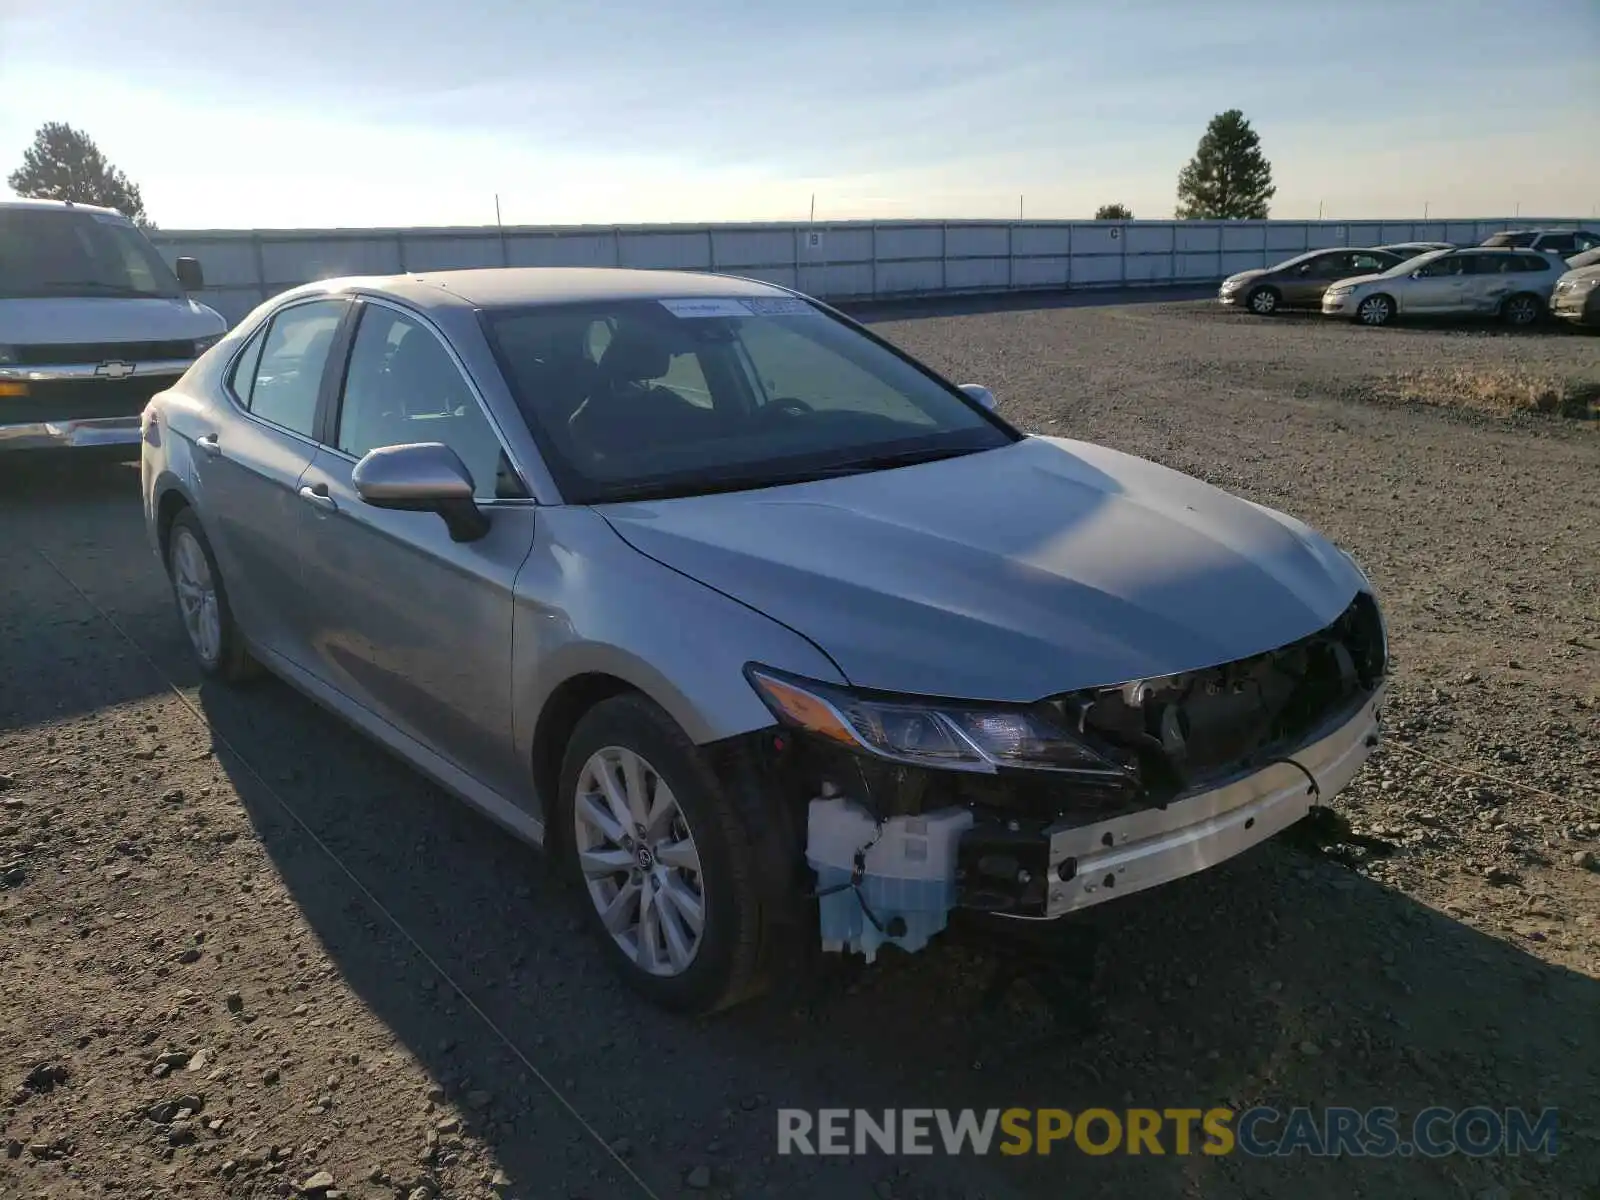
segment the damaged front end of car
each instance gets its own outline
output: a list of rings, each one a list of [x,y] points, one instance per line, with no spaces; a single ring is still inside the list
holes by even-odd
[[[886,942],[914,952],[943,927],[956,906],[1018,918],[1049,919],[1202,870],[1278,833],[1346,785],[1375,747],[1387,659],[1386,633],[1376,601],[1364,590],[1327,626],[1286,646],[1203,669],[1079,689],[1022,706],[869,693],[803,679],[752,664],[746,673],[781,725],[763,744],[767,778],[783,790],[792,812],[806,812],[805,859],[815,877],[824,949],[873,953]]]

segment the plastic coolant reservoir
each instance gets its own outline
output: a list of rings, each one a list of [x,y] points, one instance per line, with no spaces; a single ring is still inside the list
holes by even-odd
[[[909,952],[920,950],[932,936],[944,929],[955,901],[957,849],[962,833],[973,824],[973,814],[965,808],[948,808],[921,815],[893,817],[881,825],[865,808],[842,798],[815,799],[809,804],[806,858],[818,879],[820,914],[822,946],[825,951],[854,950],[874,961],[878,947],[888,941]],[[857,852],[867,846],[864,875],[857,889],[849,887]],[[891,937],[887,930],[904,922],[904,932]]]

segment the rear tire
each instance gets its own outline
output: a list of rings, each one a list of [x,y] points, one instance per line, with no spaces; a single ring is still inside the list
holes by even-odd
[[[1371,327],[1379,327],[1389,324],[1395,315],[1394,301],[1386,295],[1378,294],[1366,298],[1359,303],[1356,312],[1356,322]]]
[[[1543,314],[1543,306],[1536,295],[1529,293],[1518,293],[1507,298],[1501,305],[1500,317],[1507,325],[1518,328],[1526,328],[1536,323]]]
[[[1271,287],[1264,286],[1253,289],[1248,295],[1246,301],[1247,306],[1252,313],[1259,316],[1271,316],[1277,313],[1281,305],[1281,298],[1277,290]]]
[[[204,674],[230,683],[243,682],[259,673],[232,613],[222,576],[197,516],[191,508],[184,508],[173,519],[167,537],[167,568],[178,610],[195,660]]]
[[[553,819],[563,870],[574,883],[587,921],[616,970],[630,987],[661,1007],[680,1012],[709,1013],[750,998],[763,988],[758,967],[766,919],[755,878],[753,840],[733,801],[699,749],[661,708],[639,694],[622,694],[600,702],[580,719],[564,753]],[[608,778],[633,825],[626,829],[604,788]]]

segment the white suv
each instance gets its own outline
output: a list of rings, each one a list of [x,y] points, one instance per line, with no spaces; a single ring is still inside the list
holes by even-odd
[[[1519,231],[1507,231],[1493,235],[1480,244],[1486,248],[1502,248],[1531,249],[1565,258],[1600,246],[1600,235],[1586,230],[1523,230]]]
[[[115,210],[60,201],[0,200],[0,451],[49,448],[125,447],[137,455],[141,413],[151,396],[171,386],[201,353],[220,338],[228,326],[219,313],[189,297],[204,285],[198,262],[180,257],[175,274],[136,225]]]

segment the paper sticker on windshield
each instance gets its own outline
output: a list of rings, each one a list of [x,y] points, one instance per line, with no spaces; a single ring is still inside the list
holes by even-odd
[[[818,315],[818,310],[801,298],[786,297],[764,297],[747,299],[742,302],[753,315],[768,316]]]
[[[668,311],[681,318],[749,317],[750,311],[739,301],[734,299],[698,298],[696,299],[663,299],[659,301]]]
[[[131,225],[129,219],[118,213],[94,213],[90,214],[95,221],[106,224],[125,225]]]

